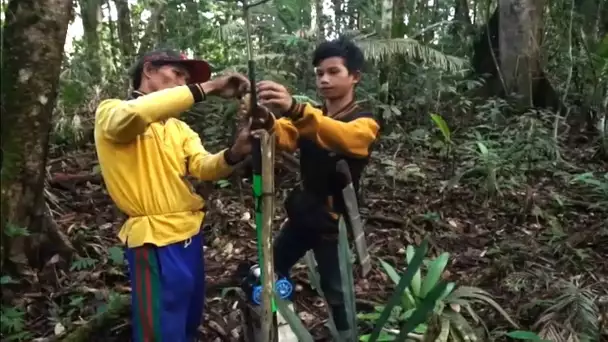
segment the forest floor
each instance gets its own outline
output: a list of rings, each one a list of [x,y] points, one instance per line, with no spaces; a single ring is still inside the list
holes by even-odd
[[[590,196],[588,189],[573,186],[558,177],[540,173],[521,186],[503,190],[501,196],[490,200],[474,185],[462,184],[448,192],[441,192],[442,185],[450,177],[445,162],[438,157],[407,155],[394,149],[387,149],[376,153],[365,177],[362,209],[374,268],[366,279],[361,278],[356,264],[356,295],[359,306],[364,309],[385,303],[394,286],[377,261],[379,257],[403,269],[407,244],[418,244],[427,236],[430,240],[430,255],[448,251],[450,258],[445,278],[489,291],[500,305],[526,329],[538,318],[538,310],[523,308],[535,300],[552,297],[548,284],[560,279],[591,287],[600,294],[608,294],[608,210],[581,205],[578,209],[558,210],[556,202],[566,198],[582,203]],[[51,180],[48,195],[56,222],[69,237],[80,256],[66,273],[51,265],[38,274],[38,283],[21,296],[28,309],[28,328],[41,341],[51,341],[48,337],[83,324],[94,314],[107,307],[107,303],[130,291],[120,248],[116,236],[123,219],[106,193],[97,170],[94,150],[91,145],[86,151],[72,152],[50,161]],[[208,198],[209,212],[204,226],[207,279],[205,321],[202,327],[203,341],[232,341],[241,325],[233,312],[238,298],[230,293],[224,295],[223,289],[237,285],[234,275],[237,267],[244,260],[256,260],[255,240],[250,189],[247,185],[237,186],[233,183],[224,187],[216,186]],[[297,281],[295,306],[301,317],[318,341],[328,341],[324,324],[327,314],[320,299],[311,288],[305,265],[294,268],[294,277]],[[128,307],[101,331],[97,331],[89,341],[130,341]],[[606,164],[591,163],[589,150],[581,147],[568,153],[578,166],[589,171],[605,172]],[[278,196],[277,227],[284,217],[281,205],[285,192],[295,183],[295,175],[280,171],[277,177]],[[495,311],[488,309],[483,316],[492,329],[512,330]]]

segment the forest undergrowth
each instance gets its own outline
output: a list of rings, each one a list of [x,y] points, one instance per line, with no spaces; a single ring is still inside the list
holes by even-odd
[[[403,270],[407,245],[418,245],[425,237],[429,238],[431,256],[448,251],[450,258],[442,278],[486,290],[520,326],[512,327],[493,310],[481,307],[481,316],[493,338],[501,338],[506,332],[519,329],[546,333],[551,329],[606,329],[605,313],[608,306],[608,262],[605,258],[608,244],[608,181],[607,164],[594,156],[598,148],[593,141],[569,140],[556,142],[542,112],[529,112],[494,125],[485,117],[451,131],[448,119],[428,116],[428,122],[407,130],[399,128],[383,135],[377,145],[363,182],[362,207],[374,268],[364,280],[355,265],[355,287],[361,332],[373,326],[366,315],[385,303],[394,288],[389,276],[380,263],[380,259]],[[68,266],[58,257],[52,257],[31,284],[11,286],[14,280],[6,276],[2,277],[4,297],[13,299],[14,307],[2,307],[2,335],[11,340],[51,341],[114,306],[120,306],[119,314],[94,334],[99,341],[125,341],[129,339],[129,319],[125,296],[130,290],[125,273],[125,261],[116,234],[124,218],[116,209],[104,189],[91,142],[73,151],[60,144],[53,145],[46,196],[56,221],[79,253]],[[255,240],[250,186],[242,173],[227,180],[198,187],[208,198],[208,213],[204,228],[206,244],[207,298],[205,320],[201,333],[204,341],[230,341],[241,335],[241,322],[234,308],[238,299],[230,289],[239,283],[234,276],[239,262],[256,259]],[[294,270],[296,285],[295,307],[301,319],[319,341],[327,340],[329,334],[323,323],[327,316],[322,300],[311,288],[306,267],[300,263]],[[284,158],[279,158],[277,165],[277,227],[284,218],[281,203],[287,190],[296,184],[297,176]],[[579,297],[590,298],[590,317],[569,314]],[[217,139],[208,149],[219,150],[222,139]]]

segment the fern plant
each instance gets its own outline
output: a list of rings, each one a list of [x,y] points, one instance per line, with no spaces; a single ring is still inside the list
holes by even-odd
[[[552,300],[536,303],[536,305],[548,306],[532,328],[540,331],[539,337],[555,342],[591,342],[600,340],[600,331],[598,317],[600,317],[600,310],[596,303],[598,296],[595,292],[588,288],[582,288],[570,282],[560,282],[556,287],[561,293],[558,297]]]

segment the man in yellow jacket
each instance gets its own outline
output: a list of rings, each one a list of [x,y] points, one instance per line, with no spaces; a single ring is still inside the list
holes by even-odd
[[[183,55],[170,50],[159,50],[148,53],[139,60],[132,72],[133,92],[127,100],[109,99],[102,101],[96,110],[95,127],[95,142],[101,170],[108,192],[120,210],[129,217],[120,230],[119,238],[125,244],[132,290],[132,315],[133,337],[134,342],[165,341],[178,342],[195,341],[199,325],[202,319],[204,300],[204,260],[201,227],[204,216],[204,200],[193,191],[183,177],[190,175],[202,180],[217,180],[228,176],[234,168],[251,150],[248,127],[241,130],[232,147],[213,154],[205,150],[198,135],[185,123],[178,118],[181,113],[212,95],[228,98],[237,97],[249,87],[247,78],[237,73],[210,80],[210,67],[205,61],[188,59]]]

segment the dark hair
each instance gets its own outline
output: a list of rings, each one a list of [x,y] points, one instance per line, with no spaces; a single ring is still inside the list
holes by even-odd
[[[333,57],[341,57],[344,59],[346,67],[350,73],[362,70],[364,62],[364,57],[363,53],[359,47],[346,37],[341,37],[335,40],[326,41],[317,46],[313,54],[313,59],[312,64],[316,67],[325,59]]]
[[[179,58],[179,53],[169,47],[161,47],[149,52],[138,58],[135,64],[131,67],[129,71],[129,75],[132,81],[133,90],[137,90],[141,84],[142,76],[144,65],[146,61],[150,61],[150,64],[156,68],[157,68],[170,63],[166,61],[162,60],[153,60],[157,57],[168,57]]]

